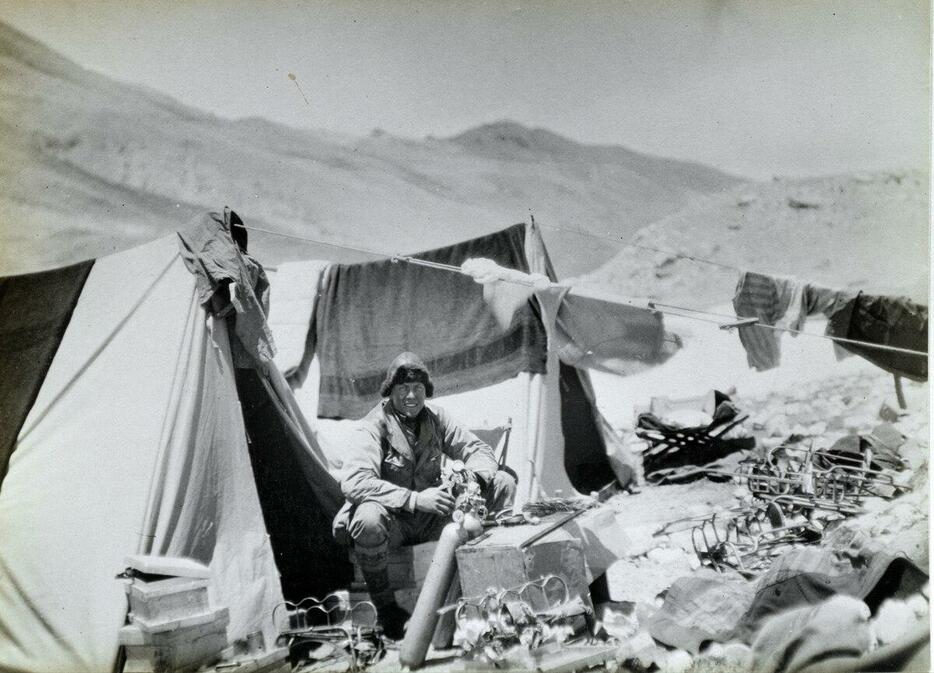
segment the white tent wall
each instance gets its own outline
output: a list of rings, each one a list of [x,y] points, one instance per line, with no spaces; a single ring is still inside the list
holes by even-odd
[[[124,568],[126,555],[150,549],[163,553],[186,553],[212,566],[211,601],[231,608],[230,638],[236,638],[258,628],[282,595],[252,476],[233,379],[226,333],[222,327],[211,334],[207,317],[197,304],[194,279],[178,256],[175,236],[96,261],[36,401],[23,426],[0,495],[0,671],[110,671],[117,653],[118,630],[125,622],[127,606],[123,585],[113,577]]]

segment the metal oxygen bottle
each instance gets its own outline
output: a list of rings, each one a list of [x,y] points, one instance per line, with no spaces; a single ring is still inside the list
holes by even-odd
[[[453,521],[443,528],[428,571],[401,644],[399,658],[400,664],[411,669],[418,668],[424,663],[429,646],[439,619],[438,612],[451,585],[456,569],[455,551],[460,545],[481,533],[483,529],[481,516],[485,516],[485,504],[479,494],[479,486],[476,482],[466,483],[456,477],[463,469],[463,463],[454,467],[455,481],[459,481],[464,491],[453,513]]]

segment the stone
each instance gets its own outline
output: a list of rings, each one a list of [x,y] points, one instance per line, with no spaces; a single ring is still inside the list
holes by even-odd
[[[828,424],[823,421],[819,421],[808,426],[806,434],[813,436],[819,436],[823,435],[827,432]]]
[[[790,426],[788,417],[784,414],[779,414],[769,419],[766,423],[766,430],[769,436],[773,437],[778,436],[783,438],[788,436]]]
[[[899,418],[899,411],[887,402],[883,402],[878,412],[879,419],[889,422],[896,422]]]
[[[663,661],[659,662],[659,669],[665,673],[682,673],[690,668],[693,663],[693,658],[687,651],[676,649],[666,653],[668,654]]]
[[[647,558],[653,562],[660,565],[670,565],[683,563],[686,555],[681,549],[665,548],[657,547],[648,552]]]
[[[916,618],[923,620],[926,620],[929,613],[929,604],[923,595],[919,594],[915,594],[906,599],[906,604],[913,612]]]

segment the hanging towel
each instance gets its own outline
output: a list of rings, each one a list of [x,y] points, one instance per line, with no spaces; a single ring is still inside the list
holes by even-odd
[[[791,310],[790,322],[796,325],[802,324],[803,319],[805,295],[795,279],[784,277],[776,277],[748,271],[741,273],[734,296],[733,304],[737,317],[756,317],[762,325],[775,326]],[[780,340],[781,332],[760,326],[747,326],[738,328],[741,341],[747,352],[747,359],[749,366],[760,371],[764,371],[778,366],[780,362]],[[797,297],[797,305],[793,307],[792,303]]]
[[[905,297],[876,296],[858,293],[831,316],[828,332],[834,336],[919,351],[928,353],[928,308]],[[926,356],[901,353],[847,343],[839,343],[840,348],[859,355],[885,370],[918,381],[926,381],[928,365]]]
[[[437,395],[457,393],[503,381],[525,371],[544,374],[547,352],[546,332],[538,313],[527,299],[515,312],[508,326],[503,327],[484,297],[483,289],[470,277],[448,271],[387,260],[362,264],[331,266],[325,274],[315,312],[316,338],[321,371],[318,416],[329,418],[362,418],[376,402],[387,364],[402,351],[418,352],[431,372]],[[485,257],[506,268],[528,271],[524,248],[525,226],[520,224],[493,234],[418,255],[419,259],[459,266],[470,257]]]

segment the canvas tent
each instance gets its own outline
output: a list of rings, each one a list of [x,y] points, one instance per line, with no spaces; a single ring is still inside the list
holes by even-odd
[[[210,317],[197,297],[196,280],[179,255],[179,239],[173,235],[134,249],[67,268],[0,279],[0,541],[0,671],[111,671],[118,653],[117,636],[128,611],[123,586],[114,576],[125,568],[125,556],[137,553],[190,557],[211,566],[211,603],[230,608],[229,639],[233,641],[259,629],[273,639],[272,610],[284,597],[299,598],[345,585],[348,577],[347,555],[330,541],[330,519],[341,495],[295,411],[291,394],[271,369],[235,368],[227,320]]]
[[[441,392],[436,401],[469,427],[483,427],[513,421],[508,463],[519,475],[518,502],[556,493],[591,492],[618,478],[625,483],[632,477],[632,465],[622,459],[625,455],[616,436],[596,408],[587,372],[572,364],[581,360],[589,366],[609,362],[619,353],[632,357],[616,337],[625,333],[629,307],[572,293],[533,297],[529,288],[502,285],[491,291],[450,270],[386,260],[360,264],[331,265],[321,260],[281,264],[274,275],[269,321],[280,348],[277,361],[281,369],[294,372],[296,398],[307,417],[323,416],[316,421],[317,436],[335,474],[339,473],[353,423],[332,418],[359,419],[379,398],[378,385],[389,359],[402,350],[413,350],[425,359]],[[458,266],[467,259],[488,258],[515,269],[554,277],[546,249],[536,227],[520,224],[492,234],[413,256],[422,261]],[[594,334],[597,313],[614,322],[612,338]],[[484,358],[506,362],[491,373]],[[661,343],[653,345],[657,357],[667,357]],[[662,334],[659,315],[643,311],[657,317],[656,334]],[[583,302],[585,310],[565,311]],[[503,316],[504,303],[515,310]],[[350,362],[343,372],[335,363]],[[576,348],[580,343],[604,345]],[[463,335],[449,340],[452,331]],[[522,361],[523,352],[533,352]]]

